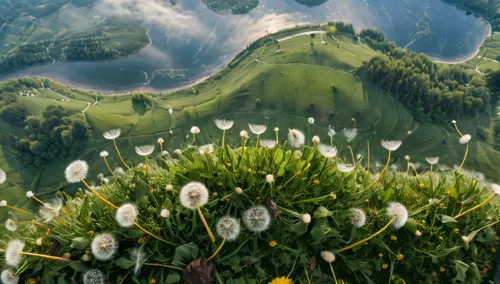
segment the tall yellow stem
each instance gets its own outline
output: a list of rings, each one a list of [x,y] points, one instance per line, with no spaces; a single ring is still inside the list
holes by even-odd
[[[221,244],[214,253],[213,255],[208,258],[208,260],[210,260],[214,258],[220,251],[225,243],[226,239],[224,238]]]
[[[142,231],[147,234],[156,239],[175,246],[175,244],[166,240],[165,240],[158,236],[150,232],[144,228],[135,221],[134,222],[135,226]]]
[[[286,185],[299,175],[302,174],[302,171],[299,171],[297,172],[288,180],[287,181],[282,187],[286,186]]]
[[[197,210],[200,218],[205,227],[210,238],[213,244],[215,242],[215,238],[212,232],[211,231],[210,227],[209,227],[201,210],[200,207],[197,207]]]
[[[38,257],[50,260],[66,262],[71,262],[71,260],[66,258],[53,256],[49,255],[33,253],[25,252],[19,252],[20,255],[24,255],[29,256]]]
[[[386,171],[389,165],[390,161],[391,151],[389,150],[388,158],[386,164],[383,169],[382,172],[381,172],[379,177],[371,184],[366,188],[366,190],[370,189],[372,187],[382,178]]]
[[[245,149],[246,139],[245,137],[242,137],[242,153],[243,153]]]
[[[114,175],[113,172],[113,171],[110,166],[106,158],[107,157],[103,157],[105,163],[107,168],[112,175]]]
[[[338,252],[342,252],[351,249],[364,243],[379,235],[387,229],[396,219],[396,217],[393,217],[383,228],[374,234],[364,239],[352,244],[337,251]]]
[[[89,186],[83,178],[80,178],[81,182],[95,195],[104,202],[109,205],[115,209],[118,209],[118,206],[115,205],[109,201],[96,191],[96,190]]]
[[[275,131],[276,137],[276,143],[279,143],[279,140],[278,131]]]
[[[32,213],[19,208],[14,207],[9,205],[6,205],[4,206],[12,210],[20,212],[26,214],[31,215],[35,215]]]
[[[356,164],[352,148],[349,144],[347,147],[349,148],[352,160],[353,165],[354,165]]]
[[[149,263],[142,263],[143,265],[152,266],[168,268],[182,271],[185,269],[179,267],[168,265],[163,264]]]
[[[225,135],[226,131],[224,128],[222,138],[222,147],[224,150],[225,142]]]
[[[456,130],[460,137],[463,136],[463,135],[458,128],[456,123],[454,123],[454,126]]]
[[[43,206],[45,205],[45,203],[35,196],[33,194],[32,198]]]
[[[460,168],[462,168],[463,167],[467,157],[469,149],[469,143],[466,144],[466,149],[461,165],[460,163]]]
[[[333,279],[334,277],[335,284],[338,284],[335,273],[333,267],[332,262],[328,263],[330,264],[330,268],[332,273]]]
[[[119,158],[124,166],[128,169],[127,170],[131,168],[125,163],[125,162],[122,157],[120,152],[117,146],[116,139],[113,139],[114,146],[117,153],[119,157]]]
[[[463,216],[468,213],[473,211],[479,208],[484,206],[495,197],[496,193],[494,193],[485,200],[479,204],[461,213],[453,218],[455,220]]]

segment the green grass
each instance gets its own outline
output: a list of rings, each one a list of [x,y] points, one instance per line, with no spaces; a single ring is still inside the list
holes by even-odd
[[[465,147],[458,143],[458,136],[452,128],[425,123],[417,123],[402,104],[383,91],[353,75],[353,70],[372,57],[379,54],[363,44],[355,42],[349,37],[337,34],[333,37],[322,37],[318,34],[312,39],[314,43],[311,48],[311,36],[305,35],[280,42],[280,49],[272,42],[258,48],[231,69],[227,67],[203,83],[174,93],[148,94],[153,104],[142,116],[134,111],[130,95],[118,96],[105,96],[94,105],[96,94],[70,89],[54,82],[49,83],[51,87],[32,90],[37,96],[19,98],[34,115],[40,115],[46,105],[58,104],[75,111],[82,111],[91,103],[85,113],[85,117],[91,125],[93,137],[85,150],[81,151],[76,158],[86,160],[92,165],[91,180],[100,172],[106,171],[98,152],[105,150],[111,153],[110,160],[112,167],[120,166],[111,143],[101,136],[104,131],[118,127],[122,128],[122,135],[118,141],[124,157],[129,161],[139,162],[132,146],[156,143],[158,136],[165,139],[165,148],[169,151],[189,146],[193,140],[189,130],[192,125],[198,125],[202,131],[197,137],[197,144],[214,143],[220,144],[221,133],[211,121],[215,118],[226,118],[235,120],[236,124],[227,134],[228,143],[235,146],[240,144],[239,130],[248,128],[247,123],[269,124],[269,130],[263,135],[263,139],[272,139],[276,136],[272,130],[275,126],[280,128],[280,139],[285,140],[288,128],[302,129],[307,135],[308,144],[312,135],[319,135],[324,142],[328,143],[328,125],[334,126],[337,132],[334,142],[340,150],[339,155],[341,159],[351,159],[347,147],[348,143],[342,134],[342,129],[352,127],[354,118],[359,132],[358,136],[351,144],[356,152],[366,157],[368,139],[371,146],[372,162],[385,162],[387,152],[380,147],[380,139],[404,139],[403,146],[393,154],[393,161],[405,169],[404,155],[410,155],[413,161],[423,164],[422,170],[427,168],[424,157],[441,155],[441,162],[451,165],[460,163]],[[3,150],[0,159],[10,159],[8,173],[10,178],[27,191],[39,170],[43,170],[36,192],[48,192],[59,189],[74,190],[65,182],[63,173],[66,166],[74,158],[63,158],[46,165],[41,169],[25,165],[11,152]],[[499,180],[494,170],[500,163],[500,143],[488,131],[486,140],[479,138],[476,132],[479,127],[490,128],[488,117],[468,121],[459,121],[459,126],[474,137],[466,167],[485,173],[492,180]],[[0,190],[12,189],[13,197],[7,197],[9,201],[23,203],[22,190],[5,183]],[[0,135],[1,143],[13,149],[7,134]],[[22,130],[2,123],[3,128],[10,129],[7,133],[22,133]],[[316,119],[316,124],[309,126],[306,119],[311,116]],[[69,102],[59,101],[64,96],[71,98]],[[336,91],[332,93],[332,84],[336,85]],[[174,110],[171,116],[168,111],[169,107]],[[254,143],[254,137],[248,142]]]

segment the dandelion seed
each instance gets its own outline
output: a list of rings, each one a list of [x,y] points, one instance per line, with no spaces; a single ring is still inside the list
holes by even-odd
[[[0,184],[3,184],[5,182],[6,178],[6,174],[4,170],[2,169],[0,169]]]
[[[18,227],[13,220],[9,219],[7,219],[5,223],[5,226],[7,230],[12,231],[16,231]]]
[[[9,242],[5,251],[5,260],[7,264],[13,267],[18,267],[22,259],[22,257],[21,253],[23,250],[25,245],[23,241],[16,239],[14,239]]]
[[[350,129],[344,128],[343,133],[347,140],[350,142],[355,139],[358,133],[358,130],[356,128]]]
[[[212,144],[207,144],[205,145],[199,146],[199,152],[201,155],[208,154],[212,154],[214,151],[214,145]]]
[[[267,148],[269,149],[274,148],[277,144],[278,143],[274,140],[261,140],[260,142],[260,146],[264,147],[262,148]]]
[[[242,219],[244,223],[250,231],[255,232],[263,232],[269,228],[271,222],[271,218],[268,209],[261,205],[253,207],[244,211]]]
[[[117,251],[118,247],[118,243],[115,239],[112,234],[108,233],[102,233],[95,236],[92,242],[91,247],[92,253],[97,260],[103,261],[107,261],[113,258],[113,257]]]
[[[313,136],[312,140],[313,144],[319,144],[320,143],[320,139],[319,136]]]
[[[115,219],[120,226],[126,228],[132,227],[135,223],[135,220],[138,214],[138,211],[136,206],[132,204],[128,203],[121,206],[117,210],[115,215]]]
[[[401,146],[402,142],[403,141],[397,140],[390,141],[388,140],[381,140],[381,143],[384,148],[390,151],[395,151]]]
[[[125,175],[125,172],[123,168],[119,167],[118,167],[114,169],[114,174],[116,175],[121,175],[119,176],[124,175]]]
[[[363,210],[358,208],[351,208],[350,210],[349,219],[352,225],[356,227],[356,228],[360,228],[364,226],[366,222],[366,216]]]
[[[313,117],[309,117],[308,119],[308,123],[310,124],[314,124],[315,121]]]
[[[408,213],[406,208],[401,204],[397,202],[392,202],[388,204],[387,211],[387,215],[392,218],[396,218],[395,219],[392,225],[394,229],[399,229],[403,227],[406,223],[408,219]]]
[[[170,211],[167,209],[162,209],[160,213],[160,216],[163,218],[168,218],[170,215]]]
[[[7,284],[18,284],[19,280],[19,277],[14,275],[16,274],[15,273],[8,269],[6,269],[2,271],[0,279],[1,279],[2,283]]]
[[[274,176],[270,174],[268,174],[265,179],[267,183],[271,183],[270,184],[274,182]]]
[[[171,108],[169,108],[168,111],[169,114],[172,114],[173,113],[173,109]]]
[[[109,140],[113,140],[117,138],[121,135],[121,129],[117,128],[118,129],[112,129],[107,131],[103,133],[104,138]]]
[[[469,142],[471,139],[472,138],[471,135],[467,134],[464,135],[459,138],[459,143],[461,144],[465,144],[469,143]]]
[[[61,199],[56,197],[56,198],[49,202],[45,202],[42,208],[41,207],[39,212],[43,219],[47,222],[59,216],[61,209],[62,211],[63,203]]]
[[[343,164],[339,162],[337,162],[337,168],[340,172],[347,173],[351,172],[355,167],[356,166],[354,166]]]
[[[143,252],[142,247],[140,248],[136,248],[132,249],[130,253],[131,257],[131,260],[135,262],[134,271],[134,275],[138,275],[139,272],[145,259],[146,259],[146,254]]]
[[[320,144],[318,147],[318,152],[319,150],[320,154],[326,158],[332,158],[336,156],[338,151],[336,147],[332,147],[324,144]]]
[[[231,120],[217,119],[213,121],[220,130],[228,130],[232,128],[234,124],[234,121]]]
[[[329,125],[327,134],[329,137],[333,137],[336,133],[333,126]]]
[[[105,279],[104,275],[102,271],[98,269],[89,269],[91,270],[87,270],[83,275],[83,280],[84,284],[104,284]]]
[[[191,133],[191,134],[195,135],[200,133],[200,128],[196,127],[198,126],[193,126],[190,131]]]
[[[303,214],[301,218],[303,223],[306,224],[312,223],[311,222],[312,218],[311,215],[306,213],[307,214]]]
[[[106,151],[101,151],[100,154],[100,156],[104,158],[108,156],[110,154]]]
[[[296,129],[289,129],[288,138],[288,140],[293,148],[299,148],[303,146],[305,142],[305,138],[304,134],[300,131]]]
[[[66,180],[70,183],[77,183],[86,178],[88,173],[89,168],[87,163],[81,160],[77,160],[73,162],[66,168],[65,173]]]
[[[228,241],[232,241],[236,240],[239,235],[240,231],[240,225],[238,221],[234,218],[225,216],[227,217],[222,217],[217,223],[216,227],[217,233],[220,237],[227,240]]]
[[[135,151],[138,155],[143,156],[147,156],[151,155],[154,151],[155,147],[154,145],[144,145],[142,146],[137,146],[135,147]]]

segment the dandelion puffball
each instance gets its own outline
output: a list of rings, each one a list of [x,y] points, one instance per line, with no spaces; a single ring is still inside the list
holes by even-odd
[[[356,128],[350,129],[348,129],[344,128],[343,133],[346,138],[349,142],[353,140],[357,136],[358,132]]]
[[[348,165],[337,162],[337,168],[340,172],[347,173],[351,172],[355,167],[355,166]]]
[[[405,155],[404,158],[407,162],[408,161],[410,160],[410,156],[409,155]]]
[[[261,205],[253,207],[244,211],[242,219],[244,223],[249,230],[253,232],[261,232],[266,230],[270,227],[271,219],[268,209]]]
[[[170,215],[170,211],[167,209],[162,209],[160,213],[160,216],[163,218],[168,218]]]
[[[278,126],[277,128],[276,126],[274,129],[274,132],[278,132],[279,130]]]
[[[491,184],[490,186],[493,191],[498,195],[500,195],[500,185],[496,184]]]
[[[313,144],[319,144],[320,143],[320,139],[319,136],[315,135],[317,136],[313,136],[312,140]]]
[[[14,239],[9,242],[5,251],[5,260],[7,264],[13,267],[18,267],[22,259],[22,255],[20,254],[23,250],[25,245],[24,242],[18,239]]]
[[[104,158],[108,156],[110,154],[106,151],[101,151],[100,154],[100,156]]]
[[[167,185],[165,189],[167,190],[165,191],[172,191],[173,190],[173,186],[170,184],[168,185]]]
[[[193,126],[190,131],[192,134],[199,134],[200,132],[200,128],[196,127],[198,126]]]
[[[134,225],[136,217],[137,217],[138,213],[137,207],[132,204],[128,203],[119,207],[116,212],[115,217],[116,220],[119,225],[126,228],[131,227]]]
[[[0,169],[0,184],[4,183],[6,179],[6,174],[4,170],[2,169]]]
[[[121,134],[121,129],[117,128],[118,129],[112,129],[107,131],[103,133],[104,138],[110,140],[112,140],[118,138]]]
[[[217,223],[216,228],[217,234],[222,238],[227,240],[228,241],[232,241],[236,240],[239,235],[240,231],[240,225],[238,221],[234,218],[225,216],[227,217],[222,217]]]
[[[277,145],[277,141],[275,140],[262,140],[258,143],[264,148],[268,148],[269,149],[273,148]]]
[[[456,124],[456,120],[452,120],[451,122],[452,124]]]
[[[138,155],[143,156],[147,156],[151,155],[154,151],[155,147],[154,145],[144,145],[142,146],[137,146],[135,147],[135,151]]]
[[[335,255],[330,251],[322,251],[320,254],[324,261],[329,262],[327,263],[331,263],[335,261]]]
[[[402,142],[401,140],[391,140],[393,141],[385,140],[381,140],[381,145],[386,149],[390,151],[395,151],[401,146]]]
[[[429,164],[433,165],[438,163],[439,161],[439,157],[425,157],[425,159]]]
[[[91,270],[87,270],[83,275],[83,280],[84,284],[104,284],[105,279],[104,275],[102,271],[98,269],[89,269]]]
[[[471,135],[467,134],[464,135],[459,138],[459,143],[462,144],[467,144],[471,139],[472,138]]]
[[[406,208],[401,204],[397,202],[391,202],[388,204],[387,211],[387,215],[392,218],[396,218],[392,225],[394,229],[399,229],[404,226],[408,219],[408,213]]]
[[[160,138],[157,139],[157,143],[159,144],[163,144],[164,143],[164,139],[160,137]]]
[[[7,230],[11,231],[15,231],[17,230],[17,226],[13,220],[9,219],[7,219],[5,223],[5,226]]]
[[[266,179],[265,177],[267,183],[270,183],[274,182],[274,176],[270,174],[266,175]]]
[[[312,219],[311,215],[306,213],[307,214],[303,214],[301,218],[303,223],[306,224],[307,224],[311,223],[311,219]]]
[[[210,154],[214,152],[214,148],[213,144],[205,144],[207,145],[203,145],[199,147],[199,153],[203,155],[206,154]]]
[[[363,210],[358,208],[351,208],[350,210],[349,219],[350,223],[357,228],[360,228],[364,226],[366,222],[366,216]]]
[[[313,117],[309,117],[308,119],[308,123],[310,124],[314,124],[315,121]]]
[[[28,198],[32,198],[34,195],[32,191],[27,191],[26,194],[27,199]]]
[[[243,193],[243,189],[241,187],[237,187],[236,186],[235,191],[237,194],[242,194]]]
[[[7,206],[7,201],[5,200],[1,200],[0,203],[0,207],[4,207]]]
[[[267,130],[267,126],[264,125],[248,124],[250,130],[253,134],[258,135],[262,134]]]
[[[338,151],[336,147],[332,147],[324,144],[320,144],[318,147],[318,152],[319,150],[320,154],[326,158],[332,158],[336,156]]]
[[[205,185],[199,182],[190,182],[183,187],[180,192],[180,200],[182,205],[187,208],[193,210],[203,206],[208,202],[209,192]]]
[[[329,125],[328,131],[328,135],[329,137],[333,137],[336,133],[334,129],[334,127],[330,126]]]
[[[8,269],[6,269],[2,271],[0,279],[1,279],[2,283],[7,284],[17,284],[19,281],[19,277],[14,275],[16,274]]]
[[[240,132],[240,136],[243,138],[248,138],[248,132],[244,130],[243,130],[241,131]]]
[[[213,121],[219,129],[222,130],[228,130],[233,127],[234,123],[234,121],[230,120],[226,120],[222,119],[222,120],[217,119]]]
[[[304,145],[305,139],[305,138],[304,134],[300,131],[296,129],[290,129],[288,135],[288,140],[293,148],[299,148]]]
[[[118,244],[112,234],[108,233],[102,233],[97,235],[96,235],[92,241],[91,248],[92,253],[97,260],[103,261],[107,261],[112,259],[118,248]]]
[[[81,181],[81,179],[85,179],[87,176],[89,168],[88,164],[84,161],[80,160],[77,160],[73,162],[66,168],[65,173],[66,180],[70,183],[77,183]]]

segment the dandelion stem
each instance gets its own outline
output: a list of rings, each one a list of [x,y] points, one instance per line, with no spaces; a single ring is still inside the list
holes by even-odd
[[[350,151],[351,156],[353,165],[354,165],[356,164],[352,148],[349,144],[348,146],[347,146]]]
[[[110,166],[106,158],[107,157],[103,157],[105,163],[108,170],[109,170],[112,175],[114,175],[113,172],[113,171]]]
[[[409,172],[410,166],[410,160],[408,160],[407,163],[407,169],[406,174],[410,173]]]
[[[26,214],[31,215],[35,215],[32,213],[19,208],[13,206],[7,205],[4,206],[12,210],[20,212]]]
[[[370,156],[371,158],[370,151],[370,144],[368,139],[367,141],[367,147],[368,151],[367,160],[367,172],[371,171],[370,170]]]
[[[35,196],[33,194],[32,198],[43,206],[45,205],[45,203]]]
[[[330,136],[330,146],[333,147],[333,136]]]
[[[210,260],[214,258],[219,252],[222,248],[225,243],[226,239],[224,238],[221,244],[214,253],[213,255],[208,258],[208,260]]]
[[[115,209],[118,209],[118,207],[109,201],[96,191],[96,190],[89,186],[83,178],[80,178],[81,182],[97,197]]]
[[[279,143],[279,140],[278,131],[275,132],[276,136],[276,143]]]
[[[160,143],[160,153],[164,152],[163,151],[163,143]]]
[[[196,141],[196,134],[193,134],[193,139],[192,144],[195,145]]]
[[[36,221],[34,218],[32,221],[33,224],[44,228],[50,228],[45,225]]]
[[[20,255],[24,255],[29,256],[38,257],[50,260],[60,261],[67,262],[71,262],[71,260],[66,258],[54,256],[42,254],[33,253],[25,252],[19,252]]]
[[[145,172],[145,177],[147,177],[148,173],[148,169],[147,156],[144,156],[144,161],[145,167],[144,174]]]
[[[244,137],[242,137],[242,156],[244,151],[245,150],[246,138]]]
[[[454,123],[455,128],[460,137],[464,136],[463,135],[458,128],[456,123]]]
[[[364,243],[379,235],[387,229],[396,219],[396,217],[393,217],[383,228],[374,234],[364,239],[352,244],[337,251],[338,252],[342,252],[351,249]]]
[[[145,233],[149,235],[158,240],[162,241],[171,245],[175,246],[175,244],[166,240],[162,239],[161,237],[157,236],[154,234],[150,232],[141,226],[135,221],[134,222],[135,226]]]
[[[182,271],[185,270],[179,267],[168,265],[163,264],[147,263],[142,263],[143,265],[152,266],[168,268]]]
[[[334,278],[335,284],[338,284],[335,273],[333,267],[332,262],[329,263],[333,278]]]
[[[125,162],[122,157],[117,145],[116,140],[117,139],[113,139],[114,146],[116,150],[120,160],[121,160],[122,164],[127,168],[127,170],[131,168],[125,163]]]
[[[226,131],[224,128],[222,138],[222,147],[224,150],[225,142],[225,137]]]
[[[479,204],[461,213],[453,218],[454,219],[456,220],[457,219],[468,213],[473,211],[479,208],[484,206],[485,205],[495,197],[496,193],[494,193],[485,200]]]
[[[256,143],[256,147],[260,146],[259,145],[260,134],[257,135]]]
[[[59,218],[58,217],[54,217],[54,220],[60,224],[68,228],[69,228],[69,225],[68,225],[63,221]]]
[[[305,273],[306,275],[307,283],[310,284],[311,283],[310,280],[309,274],[305,265],[304,266]]]
[[[285,184],[282,184],[284,185],[280,187],[282,188],[286,186],[286,185],[299,175],[302,174],[302,171],[300,171],[296,172]]]
[[[462,168],[463,167],[467,157],[469,149],[469,143],[466,144],[466,149],[461,165],[460,163],[460,168]]]
[[[390,161],[391,154],[391,150],[389,150],[388,157],[386,164],[381,172],[379,177],[371,184],[364,190],[366,190],[370,189],[372,187],[382,178],[386,171],[389,165]]]
[[[215,238],[208,225],[208,224],[205,219],[200,207],[197,207],[197,210],[199,214],[201,220],[205,227],[210,238],[213,244],[215,242]]]

